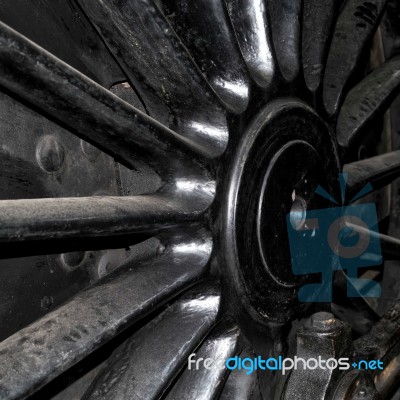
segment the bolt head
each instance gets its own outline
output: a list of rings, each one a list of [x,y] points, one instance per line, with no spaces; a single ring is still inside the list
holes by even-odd
[[[331,330],[337,326],[336,322],[337,322],[333,314],[332,313],[324,312],[320,312],[313,314],[311,318],[311,327],[320,330]]]

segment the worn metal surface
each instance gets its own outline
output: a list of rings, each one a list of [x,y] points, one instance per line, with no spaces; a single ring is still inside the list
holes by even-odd
[[[205,231],[179,234],[172,238],[162,240],[158,256],[153,259],[134,265],[127,263],[119,268],[116,272],[94,286],[82,292],[62,306],[0,343],[0,399],[18,399],[25,398],[113,337],[119,332],[168,300],[204,276],[212,248],[212,242]],[[206,296],[199,292],[197,302],[206,322],[213,319],[206,314],[213,312],[218,303],[218,296],[213,291],[208,304]],[[186,301],[188,311],[196,321],[196,300],[191,300],[194,308],[190,308],[190,301]]]
[[[156,4],[153,0],[124,1],[114,0],[110,2],[86,0],[79,3],[94,24],[110,50],[116,58],[133,85],[139,93],[150,115],[173,130],[193,141],[208,146],[205,154],[222,153],[228,140],[226,112],[220,104],[217,96],[203,76],[186,49]]]
[[[90,197],[16,200],[0,200],[0,242],[8,242],[45,240],[108,236],[145,232],[154,233],[161,229],[172,228],[184,223],[198,219],[204,210],[190,208],[199,204],[186,204],[161,195],[144,195],[146,196],[100,197]]]
[[[186,365],[187,357],[200,343],[216,322],[220,305],[220,291],[215,285],[203,284],[191,290],[167,309],[137,332],[123,344],[113,353],[104,369],[98,376],[83,397],[84,400],[97,399],[140,400],[144,398],[150,400],[160,398],[181,368]]]
[[[217,362],[222,362],[222,367],[218,367],[215,363],[214,368],[208,369],[202,363],[199,369],[195,369],[194,364],[189,371],[188,367],[184,370],[179,379],[166,396],[166,400],[171,400],[189,398],[199,400],[210,400],[218,398],[229,372],[223,365],[224,361],[240,352],[239,341],[240,330],[229,321],[224,321],[217,327],[214,330],[207,339],[196,352],[195,360],[211,358]]]
[[[0,282],[2,338],[22,329],[0,344],[0,398],[23,398],[52,380],[33,398],[42,400],[61,390],[79,375],[80,361],[113,337],[112,346],[127,341],[114,353],[85,396],[92,398],[156,398],[168,393],[170,398],[189,397],[221,398],[274,398],[285,385],[285,379],[267,370],[248,379],[234,370],[225,382],[225,372],[182,372],[189,352],[233,351],[238,331],[220,331],[218,337],[205,338],[216,321],[220,300],[223,314],[232,316],[246,344],[253,353],[265,357],[285,356],[293,350],[293,331],[312,311],[329,308],[327,304],[298,304],[297,289],[306,282],[318,282],[319,276],[293,276],[284,216],[300,205],[306,210],[331,206],[313,195],[317,183],[337,197],[337,175],[346,161],[345,170],[352,172],[350,193],[371,178],[376,189],[398,177],[398,152],[353,163],[391,148],[385,136],[385,146],[377,146],[382,125],[380,108],[392,100],[394,84],[389,80],[371,97],[369,88],[356,98],[360,105],[372,98],[377,104],[349,125],[358,134],[373,114],[375,135],[359,133],[364,147],[354,142],[354,148],[340,161],[335,134],[340,138],[345,128],[335,130],[336,118],[328,118],[322,107],[324,98],[329,114],[340,114],[341,100],[376,64],[367,65],[369,40],[379,20],[384,1],[345,1],[334,31],[338,2],[235,0],[220,1],[150,0],[75,1],[43,0],[25,6],[20,0],[14,4],[2,0],[4,21],[56,56],[49,53],[4,25],[0,25],[0,83],[9,98],[0,110],[0,182],[7,186],[1,195],[2,256],[15,258],[1,261]],[[346,398],[377,393],[369,377],[346,375],[343,379],[317,370],[302,378],[291,376],[286,393],[289,398],[306,398],[312,387],[317,387],[319,396]],[[352,326],[354,337],[367,333],[379,317],[371,300],[346,297],[347,276],[342,273],[342,280],[335,277],[333,311]],[[334,353],[337,338],[333,332],[321,333],[322,320],[318,320],[315,327],[300,334],[302,349]],[[388,367],[375,381],[382,395],[388,396],[397,382],[400,347],[397,342],[387,351]],[[190,299],[175,297],[209,273],[208,262],[214,278],[223,277],[222,294],[201,285]],[[392,40],[387,51],[396,54],[396,24],[389,23]],[[163,228],[162,235],[134,246]],[[359,87],[379,84],[368,77]],[[119,334],[125,327],[140,319],[140,323]],[[192,225],[200,213],[199,228]],[[57,253],[45,259],[37,254]],[[326,45],[334,37],[328,56]],[[398,244],[387,235],[386,243]],[[357,391],[365,383],[368,392]],[[221,345],[228,336],[230,346]],[[49,40],[53,29],[56,41]]]
[[[182,150],[186,149],[210,157],[220,154],[224,149],[228,137],[217,130],[212,131],[205,136],[186,138],[174,132],[118,98],[88,78],[31,42],[1,22],[0,29],[0,65],[1,75],[0,82],[7,88],[74,130],[82,137],[99,146],[103,151],[131,165],[135,155],[148,156],[156,152],[159,158],[162,151],[168,151],[171,145]]]
[[[219,398],[221,400],[261,400],[261,396],[259,391],[257,379],[257,374],[247,374],[245,369],[236,369],[231,371],[227,380],[225,384],[222,392]],[[245,349],[244,351],[240,353],[240,358],[254,358],[254,354],[252,354],[249,350]]]
[[[81,149],[81,140],[63,128],[2,92],[0,96],[0,108],[1,112],[0,125],[0,196],[2,200],[9,199],[69,196],[90,196],[98,194],[119,196],[119,192],[114,160],[103,153],[98,154],[96,159],[89,160]],[[60,256],[50,254],[46,255],[29,257],[30,253],[20,249],[14,251],[9,245],[1,250],[0,268],[1,272],[0,287],[0,341],[56,307],[80,290],[97,280],[97,264],[104,255],[104,252],[88,251],[79,268],[65,268],[59,260]],[[40,167],[36,155],[37,146],[44,140],[48,142],[47,138],[52,138],[50,144],[57,143],[63,150],[64,157],[60,168],[54,172],[48,172]],[[38,254],[56,253],[55,248],[47,242]],[[136,185],[133,194],[140,194],[145,187]],[[139,171],[130,173],[134,177],[139,175]],[[48,154],[53,155],[50,145]]]
[[[156,192],[160,186],[160,178],[147,166],[135,160],[135,170],[125,169],[126,179],[120,180],[114,159],[74,135],[69,131],[2,91],[0,95],[0,108],[1,112],[0,125],[0,200],[67,197],[110,196],[123,195],[121,186],[131,195]],[[124,243],[107,240],[101,247],[106,248],[124,246],[128,249],[116,249],[111,252],[116,258],[112,258],[106,250],[97,251],[95,246],[79,241],[69,241],[60,249],[49,241],[22,248],[20,243],[16,246],[9,243],[1,246],[0,313],[0,341],[52,310],[89,285],[97,281],[100,275],[117,264],[121,263],[119,257],[134,253],[131,247],[137,240],[131,238]],[[57,154],[53,149],[54,144],[62,150],[63,160],[60,168],[53,172],[49,172],[40,166],[37,151],[40,145],[47,164],[53,163]],[[53,254],[62,251],[69,251],[80,248],[80,256],[71,257],[77,261],[81,257],[79,265],[63,262],[71,259],[70,253],[64,256]],[[145,247],[139,246],[141,254],[146,255]]]
[[[243,113],[248,105],[250,94],[250,79],[235,36],[231,27],[231,23],[223,0],[212,1],[208,0],[163,0],[164,12],[172,26],[190,53],[210,84],[219,96],[228,110],[235,113]]]
[[[0,20],[42,47],[108,89],[113,84],[125,79],[124,73],[109,53],[106,47],[96,33],[91,23],[86,17],[75,0],[39,0],[35,2],[30,2],[23,0],[10,1],[2,0],[0,4]]]
[[[339,115],[337,125],[337,137],[339,145],[345,149],[349,147],[362,134],[364,129],[375,119],[383,116],[384,113],[400,91],[400,57],[395,57],[390,60],[374,71],[359,84],[352,89],[346,97]]]
[[[267,3],[270,17],[272,37],[275,52],[281,73],[287,81],[293,81],[298,75],[300,68],[301,28],[301,9],[302,5],[301,0],[269,0]]]
[[[349,324],[346,324],[334,318],[333,314],[321,312],[312,315],[311,319],[301,328],[297,331],[297,348],[296,355],[306,360],[311,358],[327,360],[331,358],[339,359],[345,354],[351,342],[351,328]],[[284,392],[283,399],[292,400],[322,400],[328,397],[339,377],[340,371],[336,369],[306,369],[301,366],[292,371],[289,378]]]
[[[366,360],[376,359],[382,360],[385,366],[383,371],[377,369],[371,373],[376,385],[378,391],[382,396],[382,398],[388,398],[397,387],[400,376],[399,360],[400,340],[400,303],[397,301],[384,315],[377,324],[376,323],[368,334],[358,339],[354,343],[354,359],[368,359]]]
[[[372,0],[368,1],[360,0],[348,0],[341,11],[335,26],[325,71],[323,87],[323,98],[325,107],[328,114],[332,115],[338,113],[343,95],[349,81],[353,76],[359,66],[361,59],[365,54],[368,49],[369,41],[377,26],[383,11],[386,0]]]
[[[344,165],[343,171],[348,174],[347,191],[350,198],[358,193],[366,184],[370,183],[375,191],[387,185],[400,176],[400,150],[399,150],[363,160]]]
[[[367,373],[360,371],[351,371],[344,375],[344,376],[339,383],[332,398],[334,400],[380,400],[381,398],[377,392],[372,380]]]
[[[324,71],[328,50],[329,42],[331,35],[332,27],[334,23],[337,10],[342,0],[303,0],[302,49],[302,60],[305,79],[308,89],[315,92],[320,86]]]
[[[269,35],[270,23],[267,16],[266,3],[262,0],[226,0],[227,7],[240,48],[247,66],[252,77],[257,84],[264,88],[270,85],[274,76],[276,63],[272,54],[272,48],[271,39]]]

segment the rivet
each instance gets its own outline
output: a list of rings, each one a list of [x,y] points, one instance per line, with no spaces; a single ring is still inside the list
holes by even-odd
[[[86,254],[85,252],[70,252],[68,253],[62,253],[60,257],[62,262],[66,267],[71,268],[75,268],[79,266],[85,258]]]
[[[97,158],[101,152],[99,149],[94,146],[83,140],[82,139],[80,145],[83,153],[90,161],[94,162]]]
[[[55,137],[51,135],[47,135],[42,137],[38,143],[36,150],[36,155],[37,161],[39,165],[44,171],[49,172],[54,172],[58,171],[61,167],[63,163],[64,159],[64,149],[62,145],[59,140]]]
[[[165,252],[166,248],[163,244],[160,244],[157,248],[156,253],[158,254],[156,255],[161,255]]]
[[[41,301],[41,308],[47,310],[53,305],[54,301],[52,297],[50,296],[45,296]]]

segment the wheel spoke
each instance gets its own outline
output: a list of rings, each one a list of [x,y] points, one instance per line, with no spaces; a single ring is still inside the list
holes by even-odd
[[[220,105],[218,98],[194,63],[191,57],[156,4],[153,0],[112,0],[107,2],[94,0],[83,0],[80,4],[117,60],[135,88],[140,94],[151,116],[180,134],[205,146],[211,146],[214,152],[222,153],[227,143],[228,137],[226,114]]]
[[[304,75],[307,86],[311,91],[315,92],[320,86],[326,61],[327,53],[327,47],[330,37],[334,20],[338,6],[341,0],[304,0],[303,9],[303,19],[302,52]]]
[[[347,297],[347,291],[348,285],[352,285],[352,292],[358,291],[353,285],[351,281],[343,270],[339,270],[335,275],[333,291],[334,295],[332,306],[332,312],[343,321],[351,324],[354,331],[360,334],[364,334],[368,332],[375,322],[379,320],[379,316],[369,303],[367,299],[363,297],[360,292],[358,297]]]
[[[210,240],[204,232],[200,231],[180,235],[168,241],[160,237],[165,249],[162,254],[149,261],[134,265],[128,263],[91,288],[82,292],[62,306],[0,343],[0,369],[1,379],[0,396],[9,400],[24,398],[79,361],[124,329],[167,301],[173,296],[191,285],[205,274],[212,246]],[[205,294],[192,304],[187,300],[187,315],[192,315],[195,323],[200,314],[203,324],[209,323],[213,318],[218,297],[215,293]],[[161,332],[155,330],[152,335],[157,335]],[[175,321],[174,331],[179,322]]]
[[[340,146],[346,149],[356,140],[361,136],[370,121],[382,115],[400,91],[400,57],[398,56],[388,61],[369,75],[359,84],[349,92],[340,111],[337,126],[337,139]]]
[[[256,373],[246,374],[247,371],[243,369],[234,369],[230,374],[225,384],[219,400],[257,400],[261,399],[257,385],[257,377]],[[248,350],[244,350],[240,355],[241,359],[247,358],[254,359],[254,355],[250,352]]]
[[[163,0],[163,4],[166,10],[167,17],[184,44],[189,50],[194,59],[211,85],[229,110],[235,113],[242,113],[247,107],[249,99],[250,81],[247,70],[241,55],[234,32],[231,26],[223,0],[212,1],[206,0],[189,1],[185,0]]]
[[[357,194],[363,187],[369,183],[370,183],[375,191],[387,185],[400,176],[400,150],[396,151],[348,164],[344,165],[343,171],[348,174],[347,189],[349,198],[351,198]]]
[[[274,48],[282,76],[288,81],[292,81],[297,77],[300,67],[300,47],[301,27],[300,23],[301,17],[301,0],[269,0],[268,2]]]
[[[391,236],[380,234],[379,237],[380,238],[382,254],[385,260],[400,260],[400,240]]]
[[[386,235],[376,232],[355,224],[347,223],[346,225],[350,228],[354,229],[360,236],[370,240],[370,238],[374,238],[379,239],[381,245],[381,249],[382,255],[385,260],[400,260],[400,240],[391,236]]]
[[[159,399],[164,392],[186,362],[189,355],[201,342],[215,323],[219,309],[220,297],[219,290],[214,286],[205,284],[197,287],[185,295],[152,321],[137,332],[122,345],[112,354],[106,367],[98,376],[84,396],[84,400],[89,400],[109,398],[111,392],[113,398],[120,398],[136,400],[147,399]]]
[[[9,1],[3,2],[0,11],[0,20],[9,26],[84,74],[107,88],[117,82],[123,81],[125,77],[123,72],[115,61],[91,24],[84,14],[77,6],[74,0],[67,2],[60,0],[45,0],[38,2],[29,2],[19,1],[13,2]]]
[[[323,95],[325,108],[330,115],[334,115],[338,112],[343,94],[346,88],[346,84],[353,75],[360,61],[377,26],[386,2],[386,0],[349,0],[345,4],[336,24],[327,62],[324,79],[323,88]]]
[[[193,364],[190,369],[185,369],[176,383],[166,397],[166,400],[184,399],[185,398],[200,400],[211,400],[216,398],[220,392],[229,371],[222,363],[222,368],[205,369],[203,363],[199,369],[195,369]],[[239,329],[228,322],[218,326],[197,352],[195,360],[211,358],[217,362],[224,362],[229,358],[234,356],[237,351],[239,336]]]
[[[199,143],[196,139],[190,140],[172,131],[125,102],[33,43],[4,24],[0,23],[0,84],[69,127],[80,136],[99,147],[107,153],[131,166],[133,158],[140,156],[145,157],[157,155],[158,159],[164,159],[171,148],[177,148],[192,154],[201,154],[208,158],[216,156],[221,153],[223,144],[211,141]]]
[[[13,200],[0,200],[0,242],[14,242],[23,241],[98,237],[147,232],[152,233],[164,228],[170,228],[194,219],[200,215],[201,210],[190,209],[186,203],[173,200],[161,195],[148,195],[144,196],[118,197],[49,198],[43,199]],[[201,204],[191,202],[192,206]]]
[[[275,63],[272,55],[270,39],[268,35],[269,27],[264,0],[225,0],[232,23],[234,27],[240,48],[248,68],[252,77],[257,84],[264,88],[269,86],[272,82],[275,70]]]

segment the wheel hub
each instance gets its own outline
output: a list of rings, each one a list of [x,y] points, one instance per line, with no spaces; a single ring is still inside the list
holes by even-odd
[[[299,214],[305,215],[307,209],[321,208],[324,204],[313,194],[318,184],[334,191],[339,169],[338,157],[331,134],[322,119],[307,105],[294,99],[282,99],[271,103],[261,111],[246,131],[234,156],[226,193],[224,216],[222,227],[222,243],[225,262],[221,264],[227,266],[224,276],[237,312],[249,314],[259,320],[285,322],[295,317],[305,307],[297,299],[298,288],[308,280],[307,276],[297,276],[292,273],[286,224],[286,218],[289,212],[297,216],[291,223],[298,223]]]

